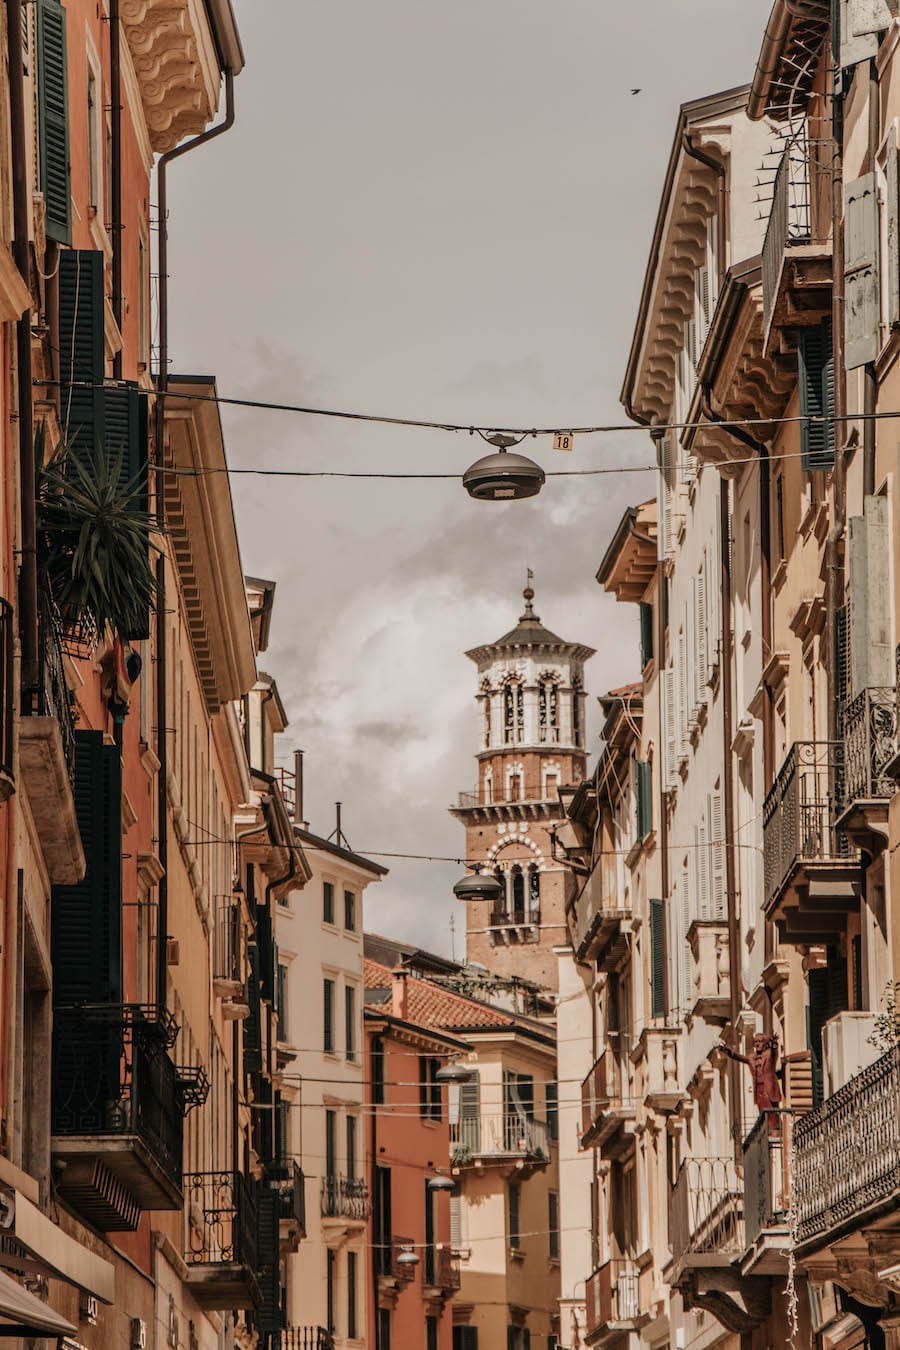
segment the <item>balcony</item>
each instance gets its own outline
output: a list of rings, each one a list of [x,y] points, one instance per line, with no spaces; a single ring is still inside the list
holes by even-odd
[[[611,1342],[626,1333],[638,1330],[652,1319],[649,1314],[641,1315],[638,1267],[629,1260],[612,1259],[596,1269],[588,1279],[586,1287],[586,1340],[589,1345],[604,1344],[608,1337]]]
[[[514,1166],[521,1176],[522,1168],[536,1169],[549,1163],[550,1150],[547,1122],[528,1117],[522,1112],[515,1111],[462,1118],[450,1124],[450,1152],[452,1165],[457,1168],[473,1165],[480,1168],[486,1165]]]
[[[768,1117],[763,1113],[745,1139],[743,1146],[745,1253],[742,1265],[743,1273],[782,1274],[786,1272],[790,1238],[788,1226],[788,1172],[790,1116],[783,1116],[774,1131]]]
[[[829,241],[831,180],[830,167],[818,161],[824,142],[809,137],[805,129],[788,142],[775,175],[770,215],[761,254],[764,316],[767,335],[772,329],[818,323],[830,313],[832,273],[831,248]]]
[[[730,1014],[730,961],[727,923],[719,920],[694,920],[686,934],[692,956],[692,998],[690,1009],[692,1015],[713,1024],[724,1025]]]
[[[782,942],[817,945],[837,942],[845,926],[847,913],[858,905],[858,855],[837,825],[844,794],[844,744],[836,742],[795,742],[765,800],[763,816],[764,861],[764,884],[767,910],[779,925]]]
[[[339,1219],[361,1222],[367,1221],[370,1213],[370,1204],[367,1184],[364,1179],[336,1174],[323,1177],[321,1187],[321,1216],[327,1219]]]
[[[896,1222],[900,1202],[900,1050],[897,1046],[854,1077],[819,1106],[794,1123],[794,1198],[797,1215],[798,1252],[807,1253],[829,1245],[842,1235],[865,1226],[870,1231],[888,1214]]]
[[[8,600],[0,597],[0,801],[6,800],[15,790],[13,771],[13,726],[15,701],[14,686],[14,625],[13,608]]]
[[[103,1232],[135,1230],[142,1210],[180,1210],[183,1125],[186,1101],[179,1071],[168,1056],[177,1028],[171,1015],[150,1005],[61,1007],[54,1010],[52,1084],[52,1156],[61,1169],[57,1184],[60,1195]]]
[[[45,593],[41,598],[39,625],[39,675],[37,687],[23,690],[22,715],[19,726],[19,768],[51,884],[75,885],[85,875],[85,859],[76,817],[73,789],[75,754],[75,739],[72,700],[65,676],[62,642],[62,625],[58,612]]]
[[[635,1117],[635,1102],[627,1093],[627,1084],[622,1066],[617,1055],[608,1047],[595,1062],[582,1084],[582,1125],[580,1143],[581,1148],[601,1147],[607,1156],[614,1157],[630,1141]]]
[[[251,1182],[240,1173],[226,1171],[185,1174],[184,1182],[187,1231],[184,1260],[188,1269],[186,1283],[197,1303],[205,1310],[249,1309],[259,1305],[260,1293],[257,1277],[257,1258],[256,1241],[257,1219],[255,1197]]]
[[[591,873],[574,903],[572,924],[573,930],[573,943],[578,961],[595,960],[603,971],[610,968],[620,960],[626,949],[632,915],[630,905],[626,905],[620,896],[607,890],[604,864],[599,864]]]
[[[214,915],[213,964],[213,989],[217,998],[224,1000],[235,1000],[243,994],[244,988],[241,967],[241,922],[240,909],[231,896],[220,896],[216,899]]]
[[[665,1113],[674,1111],[681,1102],[683,1095],[679,1071],[679,1059],[680,1027],[645,1027],[638,1042],[644,1057],[643,1084],[645,1105],[658,1112]]]
[[[850,840],[874,855],[881,852],[887,842],[888,802],[897,787],[892,773],[898,750],[897,699],[895,688],[873,687],[864,689],[847,704],[844,713],[844,781],[843,812],[839,820],[840,827]]]
[[[486,786],[479,790],[459,792],[456,803],[449,808],[451,814],[468,822],[498,820],[534,820],[546,817],[548,809],[558,810],[559,804],[556,783],[548,792],[537,790],[537,784],[527,785],[509,798],[503,797],[501,785],[497,784],[493,788]]]
[[[669,1241],[674,1260],[665,1275],[668,1282],[680,1291],[686,1312],[695,1307],[711,1312],[728,1330],[742,1334],[755,1330],[771,1311],[770,1282],[765,1275],[742,1273],[737,1263],[745,1249],[743,1206],[743,1189],[732,1157],[688,1158],[681,1165],[669,1199]]]
[[[267,1169],[267,1176],[277,1197],[281,1247],[296,1252],[300,1240],[306,1237],[305,1179],[303,1171],[293,1158],[283,1158],[271,1163]]]
[[[287,1325],[280,1330],[280,1350],[334,1350],[334,1340],[324,1327],[314,1326]]]
[[[375,1268],[380,1306],[395,1306],[398,1293],[414,1279],[417,1265],[401,1263],[399,1259],[405,1252],[414,1251],[415,1245],[412,1238],[391,1235],[388,1243],[386,1236],[375,1242]]]

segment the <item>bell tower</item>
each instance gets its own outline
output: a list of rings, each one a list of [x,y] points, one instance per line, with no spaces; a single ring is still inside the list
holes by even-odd
[[[566,865],[553,857],[552,830],[564,818],[558,790],[581,783],[586,771],[584,664],[594,653],[592,648],[562,640],[543,626],[533,607],[534,592],[529,582],[524,591],[525,608],[514,628],[496,641],[472,649],[465,654],[476,664],[480,735],[475,790],[461,793],[452,814],[466,826],[466,858],[496,875],[504,890],[499,900],[467,902],[467,960],[479,962],[498,974],[525,978],[549,989],[555,988],[557,963],[552,948],[565,940]]]

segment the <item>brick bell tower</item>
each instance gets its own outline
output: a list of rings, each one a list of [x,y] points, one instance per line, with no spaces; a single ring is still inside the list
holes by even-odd
[[[529,583],[523,593],[526,606],[515,628],[492,643],[473,648],[465,654],[477,665],[480,735],[475,792],[460,793],[459,804],[450,811],[466,828],[466,857],[494,873],[504,888],[500,901],[467,902],[467,960],[479,962],[501,976],[519,976],[553,991],[558,977],[553,947],[564,941],[567,868],[553,857],[552,830],[563,818],[557,789],[581,783],[586,771],[583,668],[594,649],[562,640],[543,626],[533,607],[534,591]]]

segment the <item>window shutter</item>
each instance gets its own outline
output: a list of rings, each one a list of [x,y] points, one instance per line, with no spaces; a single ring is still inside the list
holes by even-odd
[[[642,602],[639,605],[640,633],[640,645],[641,667],[645,667],[654,654],[653,613],[653,605]]]
[[[697,637],[696,650],[696,663],[698,690],[698,704],[705,702],[705,689],[709,679],[709,661],[706,604],[705,555],[701,569],[694,578],[695,594],[695,629]]]
[[[649,902],[650,934],[650,976],[651,998],[651,1017],[655,1018],[664,1016],[665,1012],[664,990],[665,986],[664,973],[665,946],[664,925],[664,908],[662,899],[651,898]]]
[[[67,246],[71,241],[71,218],[67,70],[66,14],[58,0],[37,0],[37,106],[40,182],[45,208],[45,227],[47,238]]]
[[[682,612],[682,623],[678,636],[677,695],[676,714],[677,721],[676,742],[676,753],[678,757],[687,752],[687,719],[686,715],[687,687],[686,677],[687,671],[687,645],[685,628],[687,621],[687,610],[685,605]]]
[[[519,1350],[518,1343],[518,1328],[514,1326],[507,1326],[507,1350]]]
[[[811,1055],[812,1087],[813,1107],[818,1106],[824,1098],[824,1079],[821,1031],[829,1015],[828,970],[809,970],[808,976],[807,1039],[807,1045]]]
[[[260,1292],[260,1303],[254,1314],[255,1323],[260,1332],[277,1332],[281,1324],[280,1274],[279,1261],[279,1226],[278,1199],[272,1187],[265,1182],[257,1185],[256,1205],[257,1215],[257,1245],[255,1266]]]
[[[706,921],[710,916],[709,894],[710,890],[710,874],[711,870],[708,843],[708,833],[707,818],[702,817],[694,826],[695,875],[697,879],[697,904],[696,917]]]
[[[244,1068],[247,1073],[262,1072],[262,1054],[259,971],[259,954],[255,941],[248,945],[248,979],[247,983],[249,1014],[243,1023]]]
[[[725,919],[727,914],[726,876],[725,869],[725,831],[722,793],[718,790],[709,796],[709,823],[712,872],[711,898],[712,902],[712,917],[716,919]]]
[[[800,394],[800,412],[802,417],[829,417],[834,412],[834,388],[832,338],[830,321],[816,327],[801,329],[798,336],[798,355]],[[801,465],[806,472],[830,468],[834,464],[835,436],[834,422],[830,421],[801,422]]]
[[[475,1153],[480,1152],[480,1080],[476,1077],[459,1085],[459,1110],[460,1116],[459,1135],[461,1144]]]
[[[326,978],[323,982],[323,1048],[325,1053],[334,1053],[334,981]]]
[[[885,169],[886,178],[887,256],[886,262],[887,270],[888,323],[892,326],[900,324],[900,173],[898,169],[898,160],[900,153],[895,143],[889,142],[887,149]]]
[[[64,250],[59,255],[58,285],[59,375],[61,382],[103,383],[105,372],[104,295],[104,262],[102,253],[96,250]],[[65,391],[62,396],[65,408]]]
[[[77,819],[86,861],[85,876],[79,884],[53,887],[51,940],[54,1004],[122,1002],[122,881],[121,870],[122,836],[121,819],[122,787],[120,754],[116,746],[105,745],[100,731],[76,731],[75,736],[75,770],[74,793]]]
[[[845,367],[850,370],[875,360],[880,346],[880,296],[878,266],[879,223],[875,174],[870,172],[844,186],[844,227],[845,341]]]
[[[675,670],[670,667],[664,673],[666,753],[666,787],[670,790],[677,784],[677,732],[676,709],[676,683]]]
[[[460,1195],[451,1195],[450,1200],[450,1245],[452,1251],[457,1252],[462,1248],[462,1200]]]
[[[684,860],[681,872],[681,930],[679,936],[682,1015],[689,1011],[692,1001],[690,997],[691,983],[691,954],[687,938],[687,933],[692,921],[691,872],[689,860]]]
[[[636,760],[637,824],[638,839],[642,840],[652,831],[652,767],[649,761]]]

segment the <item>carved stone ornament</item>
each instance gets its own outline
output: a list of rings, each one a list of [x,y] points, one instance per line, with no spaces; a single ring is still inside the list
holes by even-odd
[[[121,0],[120,16],[139,85],[151,147],[157,152],[169,150],[186,136],[200,133],[214,116],[218,104],[219,74],[214,47],[203,5],[193,0]]]

